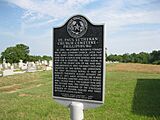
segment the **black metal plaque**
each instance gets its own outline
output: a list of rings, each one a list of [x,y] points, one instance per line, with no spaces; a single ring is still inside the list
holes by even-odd
[[[68,20],[64,26],[58,28],[54,28],[53,57],[53,96],[56,98],[68,99],[93,101],[97,102],[102,102],[103,100],[103,92],[104,66],[104,40],[103,36],[104,32],[104,26],[102,25],[94,25],[89,22],[86,18],[80,15],[76,15],[78,16],[74,16]]]

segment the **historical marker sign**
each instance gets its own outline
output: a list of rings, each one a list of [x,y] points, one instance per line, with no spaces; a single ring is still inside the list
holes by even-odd
[[[91,102],[96,102],[103,103],[104,99],[103,100],[104,88],[104,34],[104,26],[102,25],[94,25],[89,22],[86,18],[80,15],[79,15],[71,17],[64,26],[58,28],[54,28],[53,59],[53,65],[54,63],[53,70],[53,97],[56,98],[71,100],[75,100]]]

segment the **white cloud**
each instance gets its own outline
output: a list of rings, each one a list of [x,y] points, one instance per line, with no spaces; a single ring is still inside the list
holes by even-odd
[[[136,45],[134,46],[137,50],[139,49],[135,46],[141,47],[146,41],[146,50],[149,50],[149,45],[151,45],[150,49],[151,48],[154,49],[154,44],[157,49],[157,44],[160,44],[157,40],[157,38],[158,40],[160,35],[158,30],[152,31],[148,31],[144,29],[143,31],[126,31],[126,33],[121,33],[123,34],[122,36],[118,36],[114,39],[110,37],[111,36],[107,34],[117,33],[122,30],[124,30],[124,26],[125,27],[129,25],[140,24],[160,24],[160,9],[154,9],[153,7],[154,5],[156,6],[155,0],[135,0],[137,1],[129,0],[114,0],[110,1],[102,0],[103,1],[97,0],[47,0],[43,1],[35,0],[16,0],[10,1],[8,0],[8,2],[13,4],[25,10],[25,11],[22,17],[22,30],[21,32],[24,36],[26,30],[39,27],[42,28],[49,24],[53,23],[52,25],[61,19],[66,19],[75,14],[82,14],[90,18],[91,22],[96,23],[94,24],[104,23],[106,24],[107,36],[107,40],[110,40],[110,42],[107,42],[107,47],[108,46],[111,52],[118,51],[124,52],[132,48],[130,45]],[[98,2],[103,2],[102,6],[98,6],[98,8],[93,9],[89,9],[85,8],[84,10],[84,6],[90,5],[91,3]],[[156,45],[155,43],[151,44],[152,39],[156,41]],[[125,50],[123,51],[119,50],[119,48],[125,48]],[[49,35],[49,32],[44,33],[48,35]],[[130,47],[127,47],[128,43]],[[121,45],[118,46],[117,43]],[[151,8],[150,5],[152,5],[152,6]]]
[[[35,0],[34,1],[30,0],[18,0],[10,1],[8,0],[8,2],[17,6],[25,10],[25,11],[22,17],[22,30],[24,33],[25,29],[37,27],[41,27],[51,23],[52,21],[53,23],[57,20],[65,18],[71,15],[75,14],[80,11],[80,10],[83,6],[95,1],[96,0],[47,0],[43,1]]]
[[[34,27],[36,22],[38,26],[44,23],[49,23],[46,21],[55,21],[52,19],[58,20],[64,18],[80,13],[90,17],[94,22],[100,22],[105,23],[109,25],[110,29],[119,29],[119,27],[121,27],[125,25],[133,24],[150,23],[148,24],[156,23],[160,23],[160,10],[154,10],[148,11],[144,9],[144,8],[140,10],[134,9],[136,10],[132,9],[121,10],[125,5],[126,4],[137,4],[135,5],[149,4],[155,0],[148,1],[150,0],[140,0],[132,2],[131,0],[115,0],[108,2],[109,1],[104,2],[103,6],[91,11],[85,10],[84,12],[83,7],[83,6],[91,3],[97,0],[49,0],[43,1],[33,0],[35,1],[27,0],[16,0],[12,1],[8,1],[10,2],[26,10],[26,11],[22,17],[24,22],[28,25],[28,23],[30,24],[34,23]],[[43,20],[39,22],[39,20]]]
[[[59,0],[58,1],[56,0],[52,0],[40,1],[42,2],[35,0],[34,2],[30,0],[16,0],[12,1],[7,1],[10,2],[26,10],[28,10],[30,11],[26,13],[28,16],[28,13],[31,14],[31,10],[33,12],[42,14],[50,16],[57,18],[60,18],[65,16],[73,12],[73,13],[83,6],[84,5],[88,4],[96,0],[71,0],[63,1],[63,5]]]
[[[137,10],[129,9],[124,11],[120,9],[123,5],[123,1],[120,2],[122,3],[117,2],[116,4],[112,5],[108,8],[106,7],[93,11],[92,12],[87,14],[87,16],[90,16],[94,22],[99,22],[106,23],[107,29],[109,29],[111,31],[115,31],[115,32],[120,29],[123,29],[123,26],[125,26],[133,24],[160,24],[160,10],[149,10],[151,11],[145,10]]]

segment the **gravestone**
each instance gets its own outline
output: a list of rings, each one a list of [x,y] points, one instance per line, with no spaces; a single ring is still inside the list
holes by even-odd
[[[42,64],[40,60],[38,61],[36,61],[37,70],[41,70],[42,68]]]
[[[42,62],[42,66],[43,65],[47,66],[48,65],[48,61],[47,60],[43,60]]]
[[[44,70],[52,70],[52,60],[50,60],[48,64],[47,62],[48,65],[45,66]]]
[[[45,70],[52,70],[52,67],[48,66],[46,66]]]
[[[14,74],[13,69],[6,69],[8,70],[3,70],[2,75],[3,76],[13,75]]]
[[[37,69],[35,63],[33,62],[28,62],[27,67],[27,72],[36,72]]]
[[[53,97],[59,102],[67,106],[71,104],[72,101],[77,101],[83,103],[85,108],[94,107],[101,105],[104,101],[104,78],[105,74],[104,53],[104,26],[102,25],[94,25],[91,23],[84,17],[80,15],[76,15],[78,16],[74,16],[67,21],[65,25],[58,28],[54,28],[53,57]]]
[[[42,63],[43,66],[44,62],[43,59],[41,63]]]
[[[11,65],[10,69],[11,68],[13,71],[14,69],[14,65]]]
[[[18,63],[20,70],[23,66],[23,60],[19,60],[21,61]]]
[[[0,66],[0,71],[1,71],[3,67],[1,63]]]
[[[44,60],[44,65],[48,66],[48,61],[46,60]]]
[[[8,64],[6,62],[5,57],[3,60],[2,67],[3,65],[3,69],[8,69]]]
[[[19,65],[17,63],[13,63],[14,69],[18,69]]]
[[[42,65],[42,62],[40,60],[38,61],[40,66]]]
[[[41,62],[37,61],[35,62],[36,66],[39,66],[41,64],[39,63]]]
[[[23,63],[23,67],[22,65],[21,70],[26,70],[27,68],[27,64],[25,63]]]
[[[3,64],[6,63],[6,59],[4,57],[3,62]]]
[[[9,63],[7,63],[7,68],[10,68],[11,66],[11,64]]]
[[[52,67],[53,65],[53,61],[51,59],[49,62],[49,67]]]

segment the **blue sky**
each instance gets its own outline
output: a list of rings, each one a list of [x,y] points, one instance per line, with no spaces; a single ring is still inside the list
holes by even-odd
[[[86,16],[92,23],[97,24],[105,24],[105,45],[108,49],[108,54],[120,54],[137,52],[150,52],[153,50],[160,50],[160,0],[97,0],[0,0],[0,53],[5,50],[6,47],[13,46],[19,43],[27,44],[30,48],[31,55],[52,55],[52,33],[53,27],[57,27],[63,25],[70,17],[74,15],[79,14]]]

